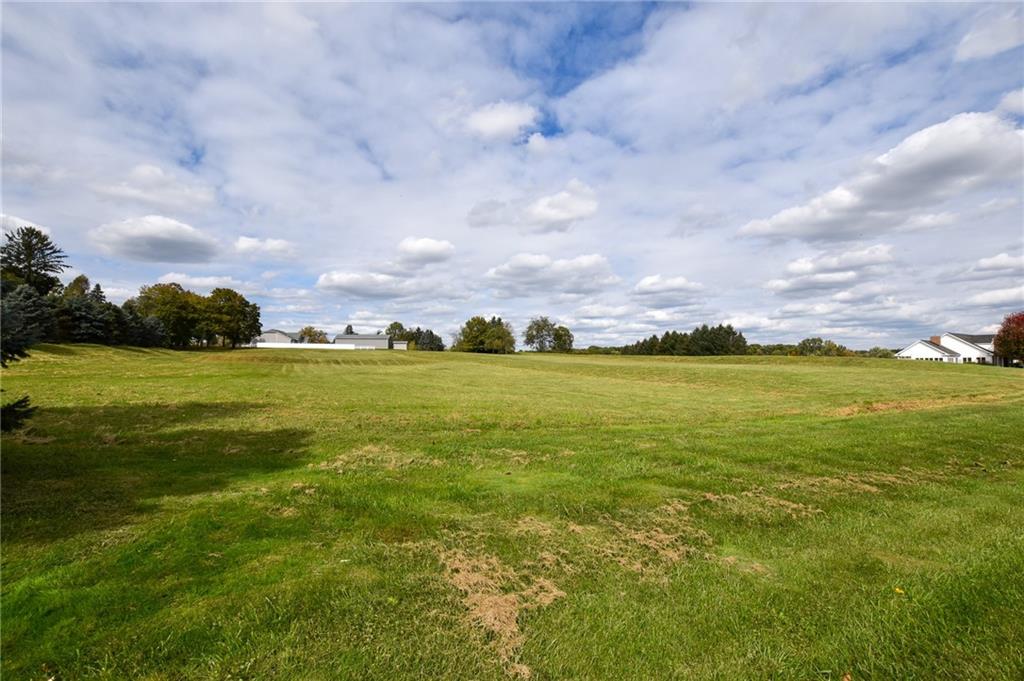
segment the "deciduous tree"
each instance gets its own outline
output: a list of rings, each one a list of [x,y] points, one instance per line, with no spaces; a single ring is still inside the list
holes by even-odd
[[[556,326],[547,316],[542,316],[531,319],[524,333],[523,339],[525,344],[530,347],[539,352],[545,352],[549,351],[553,348]]]
[[[241,344],[251,343],[261,332],[259,308],[256,304],[250,302],[242,295],[233,289],[215,288],[203,302],[202,307],[205,325],[214,335],[233,348]]]
[[[311,326],[305,326],[299,332],[299,342],[306,343],[325,344],[329,343],[327,333],[324,331]]]
[[[489,320],[479,316],[468,319],[457,335],[452,349],[457,351],[498,354],[506,354],[515,351],[515,339],[513,330],[510,324],[499,317],[493,317]]]
[[[574,337],[571,331],[565,326],[558,326],[555,330],[553,336],[553,344],[552,349],[554,352],[567,353],[571,352],[573,348]]]
[[[186,291],[178,283],[162,283],[142,287],[134,303],[139,313],[145,317],[153,316],[160,321],[164,329],[168,344],[173,347],[186,347],[199,337],[198,326],[200,319],[199,296],[190,291]]]
[[[1006,316],[994,339],[994,353],[1011,361],[1019,361],[1024,360],[1024,310]]]

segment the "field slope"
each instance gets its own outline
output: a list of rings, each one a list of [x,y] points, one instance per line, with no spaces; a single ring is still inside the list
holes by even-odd
[[[2,661],[4,678],[117,679],[661,679],[1014,679],[1024,672],[1024,371],[859,359],[567,357],[256,350],[190,353],[83,346],[44,346],[2,374],[6,398],[27,392],[41,408],[28,430],[2,441]]]

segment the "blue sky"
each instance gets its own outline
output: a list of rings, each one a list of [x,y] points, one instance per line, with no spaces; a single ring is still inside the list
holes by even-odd
[[[733,322],[754,342],[788,341],[821,334],[857,347],[894,346],[947,329],[981,333],[1024,304],[1022,173],[1024,169],[1024,22],[1019,5],[602,4],[436,5],[68,5],[3,4],[3,228],[29,223],[45,227],[82,271],[120,301],[153,281],[175,281],[199,291],[231,285],[262,306],[264,327],[379,330],[392,320],[432,327],[447,337],[471,314],[503,315],[521,330],[531,316],[546,314],[573,328],[579,344],[616,344],[701,323]]]

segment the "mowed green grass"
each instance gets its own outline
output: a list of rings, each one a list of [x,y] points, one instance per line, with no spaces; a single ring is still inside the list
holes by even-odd
[[[2,374],[6,398],[28,393],[40,408],[28,431],[2,439],[2,661],[4,678],[117,679],[753,679],[1020,679],[1024,672],[1024,371],[859,359],[530,356],[489,357],[439,353],[296,351],[177,352],[46,345]]]

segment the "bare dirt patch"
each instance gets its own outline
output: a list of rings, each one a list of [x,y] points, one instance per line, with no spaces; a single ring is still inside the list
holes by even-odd
[[[363,468],[377,467],[387,470],[396,470],[413,467],[436,467],[443,466],[444,462],[438,459],[427,457],[418,452],[403,452],[386,445],[367,445],[340,455],[328,461],[317,464],[309,464],[310,468],[342,473]]]
[[[895,411],[919,411],[992,402],[1003,400],[1007,397],[1003,395],[978,395],[970,396],[877,402],[867,402],[845,406],[826,412],[828,416],[848,417],[862,414]]]
[[[738,495],[706,493],[702,497],[702,502],[714,512],[723,512],[749,521],[768,522],[785,519],[804,519],[823,513],[821,509],[768,494],[763,488],[756,487]]]
[[[516,659],[524,640],[519,621],[521,611],[547,606],[566,595],[550,579],[519,574],[495,557],[487,555],[471,555],[459,550],[449,550],[441,554],[447,580],[460,592],[470,623],[486,632],[509,675],[525,678],[531,677],[531,669]]]
[[[473,464],[478,470],[492,465],[499,464],[511,466],[525,466],[536,463],[541,463],[566,457],[571,457],[575,455],[575,451],[568,449],[563,449],[557,452],[542,452],[505,448],[498,448],[489,450],[475,452],[470,459]]]
[[[901,467],[895,472],[873,471],[832,476],[816,476],[792,480],[777,484],[775,489],[784,490],[801,490],[824,494],[861,493],[877,494],[888,488],[940,481],[946,478],[955,467],[948,465],[940,470],[917,470],[907,467]]]
[[[674,563],[685,559],[705,555],[705,549],[713,543],[711,536],[695,525],[689,511],[689,504],[678,500],[672,500],[645,514],[638,514],[619,520],[607,518],[604,523],[613,531],[611,539],[598,546],[598,552],[626,568],[639,573],[646,573],[665,563]]]
[[[290,490],[292,493],[301,494],[312,496],[316,494],[317,490],[316,486],[307,484],[302,482],[296,482],[291,485]]]
[[[548,537],[555,533],[555,528],[549,523],[531,516],[525,516],[517,521],[513,529],[513,533],[523,535],[537,535],[543,537]]]

